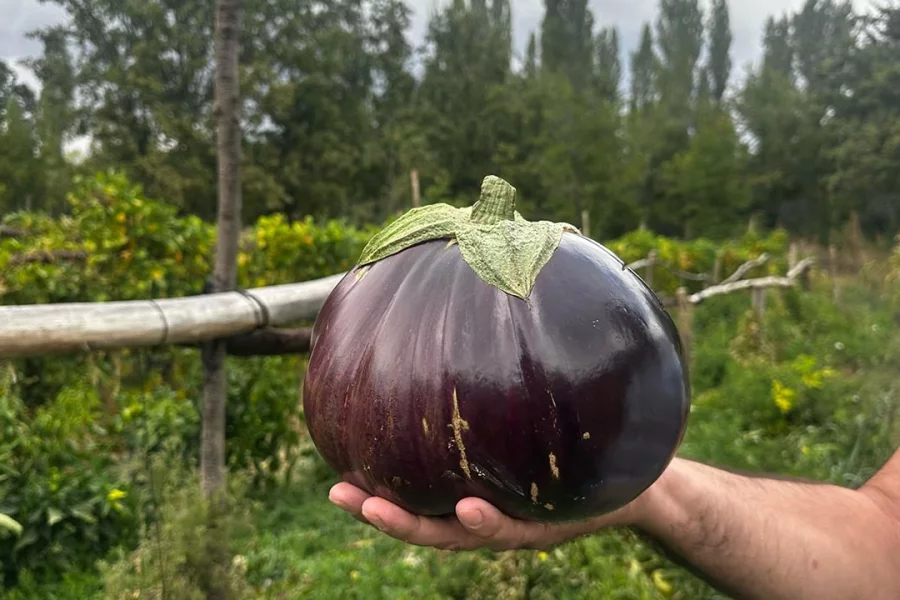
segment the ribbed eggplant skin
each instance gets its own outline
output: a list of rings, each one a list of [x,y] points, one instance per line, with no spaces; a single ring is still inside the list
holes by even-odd
[[[653,483],[667,467],[683,438],[690,405],[690,389],[677,329],[653,292],[608,249],[582,235],[565,233],[555,254],[539,273],[528,301],[509,295],[481,280],[463,260],[457,246],[444,240],[421,243],[367,267],[354,269],[338,284],[324,304],[315,323],[303,397],[307,428],[320,455],[345,480],[419,515],[452,515],[458,500],[471,495],[487,499],[510,517],[551,522],[588,518],[625,506]]]

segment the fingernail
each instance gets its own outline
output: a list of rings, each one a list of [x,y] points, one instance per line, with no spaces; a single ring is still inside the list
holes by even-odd
[[[371,517],[367,517],[367,519],[373,526],[382,531],[384,530],[384,524],[382,520],[377,517],[373,516]]]
[[[467,526],[472,529],[477,529],[482,525],[484,518],[483,513],[479,510],[475,509],[468,514],[470,515],[467,519]]]

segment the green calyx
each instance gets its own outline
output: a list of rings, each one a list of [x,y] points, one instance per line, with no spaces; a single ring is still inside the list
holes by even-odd
[[[501,178],[490,175],[483,180],[479,199],[472,207],[458,208],[442,203],[411,209],[373,237],[363,251],[358,266],[371,264],[422,242],[440,239],[449,239],[455,241],[464,260],[481,279],[507,293],[527,300],[538,274],[557,248],[565,231],[578,232],[576,228],[568,224],[543,221],[531,222],[524,219],[515,209],[516,189]]]

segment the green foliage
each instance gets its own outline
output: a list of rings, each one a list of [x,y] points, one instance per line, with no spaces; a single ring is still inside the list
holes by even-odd
[[[40,578],[52,578],[62,571],[90,566],[90,558],[127,539],[134,517],[133,497],[129,485],[116,473],[116,449],[112,439],[106,434],[97,393],[84,378],[72,377],[56,398],[33,411],[28,411],[16,393],[14,384],[10,381],[13,371],[8,364],[3,366],[5,382],[0,385],[0,514],[13,518],[22,528],[21,532],[0,536],[0,560],[6,585],[14,584],[19,570],[26,570]]]
[[[192,215],[180,215],[172,205],[146,197],[141,189],[118,171],[80,179],[68,199],[72,214],[55,220],[40,214],[20,212],[6,216],[2,224],[29,232],[25,238],[0,238],[0,301],[11,304],[75,301],[107,301],[186,296],[201,293],[211,270],[215,247],[215,228]],[[309,218],[289,224],[282,216],[264,217],[244,232],[239,263],[240,286],[251,287],[316,279],[344,271],[351,267],[375,228],[356,229],[333,220],[320,224]],[[64,256],[65,251],[83,252],[87,258]],[[51,252],[49,260],[37,260],[41,253]]]
[[[777,230],[765,235],[752,231],[744,233],[741,237],[721,242],[700,238],[687,241],[660,236],[648,230],[636,230],[616,239],[602,242],[628,264],[647,258],[651,251],[655,251],[657,260],[663,263],[654,267],[652,275],[653,287],[657,292],[672,296],[678,287],[683,285],[692,291],[703,287],[703,282],[684,280],[673,270],[699,275],[715,276],[718,261],[720,280],[724,279],[744,263],[757,258],[765,252],[770,256],[770,260],[760,267],[756,267],[747,272],[745,278],[764,276],[770,274],[784,274],[787,269],[787,251],[790,245],[787,231]],[[639,274],[647,280],[647,269],[639,269]]]
[[[371,226],[362,230],[350,227],[333,220],[319,226],[309,217],[299,221],[288,222],[282,214],[259,218],[253,229],[244,236],[243,249],[238,258],[240,286],[256,287],[306,281],[346,271],[353,267],[362,250],[377,228]]]
[[[710,588],[627,533],[613,531],[568,543],[550,552],[450,554],[404,545],[363,526],[327,503],[327,488],[335,479],[305,436],[299,399],[306,361],[301,355],[233,360],[229,372],[226,449],[229,468],[241,484],[221,518],[214,556],[202,542],[212,519],[189,472],[199,450],[199,402],[202,395],[202,372],[196,349],[162,348],[10,362],[4,366],[0,402],[0,557],[12,597],[113,598],[142,590],[142,595],[159,595],[162,586],[190,598],[213,581],[225,583],[236,597],[247,598],[560,598],[714,598]],[[682,455],[734,468],[771,471],[857,486],[879,466],[896,442],[894,378],[900,366],[900,338],[896,337],[891,295],[880,296],[852,277],[842,281],[841,305],[833,303],[829,278],[814,273],[811,290],[771,291],[762,322],[751,309],[748,293],[711,298],[695,310],[691,373],[695,403]],[[53,302],[74,299],[146,297],[136,288],[145,278],[155,283],[143,291],[158,296],[198,293],[207,272],[214,239],[208,226],[148,198],[122,175],[112,173],[81,181],[70,197],[72,215],[56,219],[23,211],[7,217],[6,224],[30,231],[28,236],[0,241],[4,302]],[[267,285],[320,277],[350,268],[375,229],[360,230],[340,223],[265,217],[245,230],[239,257],[241,285]],[[701,237],[686,242],[638,229],[605,243],[628,263],[645,257],[652,250],[672,269],[711,274],[719,263],[722,278],[764,251],[772,259],[746,275],[784,274],[789,237],[785,231],[749,232],[724,243]],[[653,272],[654,288],[670,296],[681,282],[671,270],[659,265]],[[87,260],[58,257],[38,263],[20,260],[31,252],[85,251]],[[895,254],[888,281],[900,282],[900,254]],[[228,572],[210,572],[214,564],[231,564]],[[131,248],[130,269],[119,264]],[[100,572],[92,564],[106,558]]]
[[[146,483],[141,457],[160,454],[189,460],[199,454],[202,369],[196,350],[170,347],[137,351],[126,350],[88,355],[22,359],[2,365],[8,383],[0,389],[0,470],[0,513],[22,525],[20,535],[4,525],[0,539],[0,561],[9,582],[22,572],[44,580],[75,566],[84,567],[119,543],[130,543],[135,530],[133,509]],[[27,236],[0,239],[0,301],[11,304],[122,300],[201,294],[210,269],[215,243],[214,228],[192,215],[180,215],[171,205],[150,199],[121,173],[111,172],[80,180],[68,198],[71,214],[56,219],[37,213],[18,212],[6,217],[3,224],[27,232]],[[227,461],[232,470],[250,475],[253,493],[262,494],[289,481],[299,454],[298,439],[301,423],[299,397],[305,360],[301,356],[236,359],[229,370],[229,399],[227,407]],[[352,266],[371,234],[333,221],[319,224],[310,219],[290,223],[272,216],[245,230],[240,257],[240,285],[253,286],[301,281],[336,274]],[[117,489],[127,494],[123,500],[108,496]]]
[[[154,461],[150,476],[156,481],[154,502],[157,506],[153,520],[142,523],[139,543],[135,549],[127,552],[121,549],[99,565],[104,577],[106,597],[112,600],[123,598],[175,598],[187,600],[204,600],[214,590],[222,600],[236,600],[248,597],[243,564],[233,553],[232,541],[253,531],[248,516],[254,505],[247,500],[241,480],[236,475],[229,478],[229,489],[221,498],[210,500],[203,497],[198,478],[190,471],[176,468],[162,461]]]
[[[281,212],[293,220],[341,218],[357,224],[382,221],[412,205],[409,171],[418,170],[422,201],[470,205],[485,174],[503,176],[523,191],[538,218],[576,222],[589,209],[595,232],[605,239],[645,225],[662,234],[725,238],[754,215],[763,227],[784,227],[793,233],[825,240],[855,212],[868,236],[895,234],[900,228],[897,155],[900,60],[896,33],[897,7],[877,7],[865,15],[835,0],[811,1],[764,24],[759,65],[733,78],[733,29],[727,1],[660,0],[632,48],[622,48],[616,23],[601,27],[587,0],[547,0],[523,61],[515,57],[510,0],[450,2],[428,16],[420,61],[415,61],[408,0],[301,2],[248,0],[242,13],[241,68],[244,220]],[[50,0],[67,16],[66,23],[32,32],[43,48],[27,62],[42,87],[37,99],[4,63],[0,78],[0,209],[65,211],[64,194],[74,173],[119,168],[155,196],[211,222],[215,211],[215,137],[212,74],[213,7],[198,0],[96,0],[88,12],[78,0]],[[84,134],[95,144],[79,164],[62,156],[65,141]],[[631,62],[631,89],[621,90],[622,64]]]

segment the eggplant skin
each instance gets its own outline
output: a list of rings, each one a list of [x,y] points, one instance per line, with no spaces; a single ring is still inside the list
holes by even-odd
[[[484,498],[513,518],[550,522],[584,519],[609,512],[630,503],[656,480],[672,460],[684,436],[690,405],[690,385],[677,328],[651,289],[605,246],[578,234],[565,233],[554,255],[539,273],[527,302],[483,282],[462,258],[457,245],[444,240],[423,242],[371,265],[350,271],[327,298],[315,323],[303,395],[304,414],[311,439],[323,458],[344,480],[421,516],[452,515],[457,502],[468,495]]]

